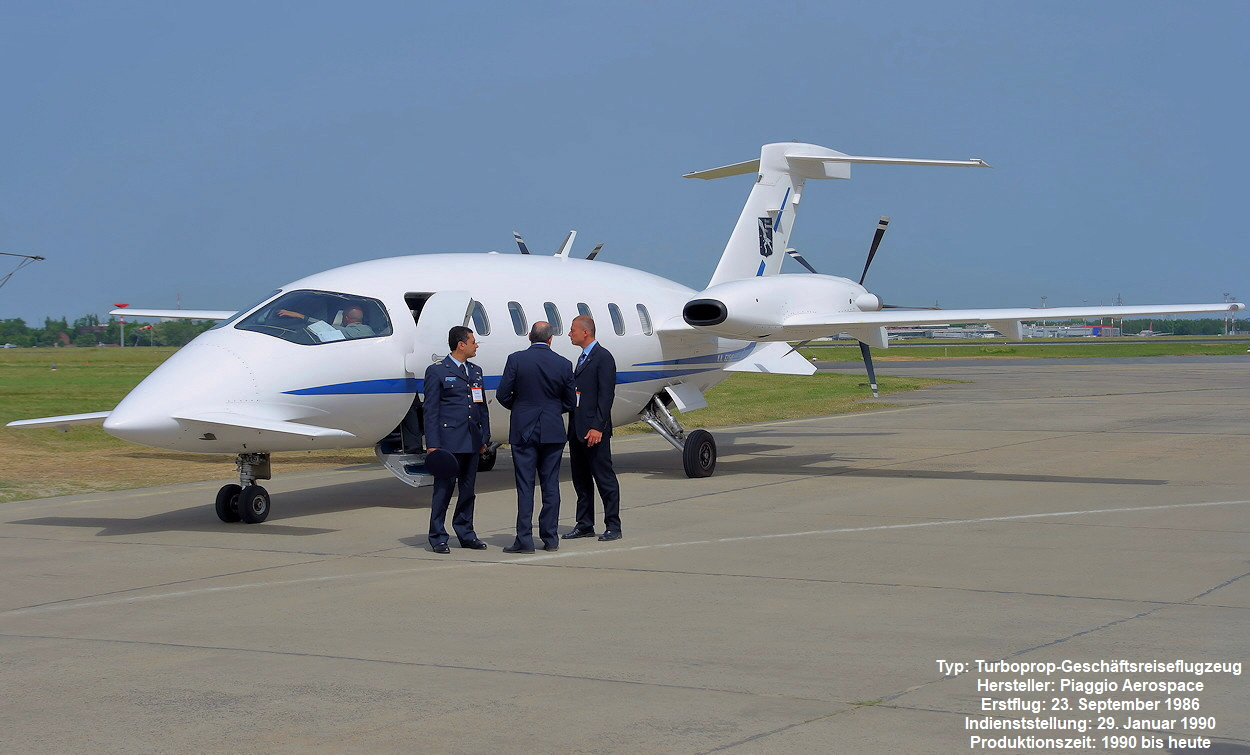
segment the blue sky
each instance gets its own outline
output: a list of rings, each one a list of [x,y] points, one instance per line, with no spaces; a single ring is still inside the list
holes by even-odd
[[[706,283],[750,188],[750,177],[695,182],[682,173],[756,158],[763,142],[800,140],[859,155],[988,160],[993,170],[856,165],[851,181],[815,182],[806,193],[791,243],[823,272],[857,278],[879,214],[893,219],[867,284],[889,302],[955,307],[1098,303],[1182,303],[1250,297],[1242,227],[1246,194],[1250,3],[1236,2],[536,2],[69,2],[1,0],[0,251],[43,255],[0,288],[0,318],[79,317],[124,301],[142,307],[232,309],[302,275],[362,259],[444,251],[515,251],[510,232],[520,230],[533,250],[553,251],[570,228],[579,232],[575,256],[605,241],[600,259],[649,270],[699,289]]]

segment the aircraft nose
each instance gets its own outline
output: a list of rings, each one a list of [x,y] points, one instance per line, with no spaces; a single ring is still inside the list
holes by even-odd
[[[161,448],[185,448],[193,451],[198,435],[180,423],[177,418],[195,410],[219,405],[225,398],[246,399],[255,389],[255,378],[249,366],[237,353],[219,346],[192,342],[177,352],[157,368],[123,399],[104,422],[103,429],[115,437],[142,445]]]

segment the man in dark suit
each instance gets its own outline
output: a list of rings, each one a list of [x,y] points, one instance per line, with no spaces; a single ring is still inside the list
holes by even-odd
[[[571,322],[569,333],[570,341],[584,350],[573,373],[578,400],[569,420],[568,433],[572,479],[577,496],[576,527],[563,535],[563,540],[594,536],[594,491],[596,484],[603,504],[605,530],[597,540],[610,541],[622,538],[619,510],[619,486],[611,458],[610,441],[612,430],[611,412],[616,385],[616,365],[612,354],[596,341],[594,320],[589,316],[580,315]]]
[[[566,436],[563,413],[572,409],[575,401],[571,363],[551,350],[552,329],[549,323],[541,321],[535,323],[529,334],[530,348],[508,355],[496,396],[500,404],[511,411],[509,436],[512,452],[518,499],[517,535],[513,544],[503,549],[507,553],[534,553],[532,526],[536,474],[542,490],[542,505],[539,516],[539,532],[546,551],[556,551],[559,546],[558,526],[560,498],[559,487],[559,468]]]
[[[429,366],[424,375],[424,409],[426,446],[430,452],[440,449],[452,453],[458,465],[458,474],[447,477],[436,477],[433,488],[430,517],[429,542],[435,553],[449,554],[448,535],[444,523],[453,488],[458,485],[459,493],[453,516],[453,525],[461,547],[479,550],[488,548],[474,532],[473,519],[475,496],[474,484],[480,457],[490,440],[490,428],[481,367],[467,360],[477,354],[478,344],[472,330],[461,325],[450,328],[448,339],[451,353],[442,360]]]

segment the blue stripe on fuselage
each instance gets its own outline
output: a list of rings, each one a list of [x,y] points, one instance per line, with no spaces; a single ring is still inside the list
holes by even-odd
[[[411,378],[391,378],[324,385],[287,391],[283,394],[304,396],[323,395],[372,395],[398,393],[424,393],[423,379]],[[618,372],[616,384],[620,385],[689,375],[716,370],[722,362],[735,361],[726,357],[747,353],[757,344],[752,344],[744,349],[729,353],[642,364],[637,366],[653,366],[685,364],[693,365],[698,364],[718,365],[705,369],[665,369],[641,371]],[[501,376],[484,376],[484,383],[487,390],[497,390]]]
[[[634,365],[639,367],[669,365],[719,364],[737,361],[744,358],[756,349],[761,344],[751,343],[741,348],[727,352],[689,357],[645,363],[641,363]]]

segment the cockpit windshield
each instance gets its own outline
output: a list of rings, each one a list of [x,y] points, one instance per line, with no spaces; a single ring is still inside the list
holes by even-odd
[[[237,329],[262,333],[298,344],[313,345],[338,341],[387,336],[393,332],[385,307],[376,299],[324,291],[297,290],[289,292],[257,310],[236,325]]]

